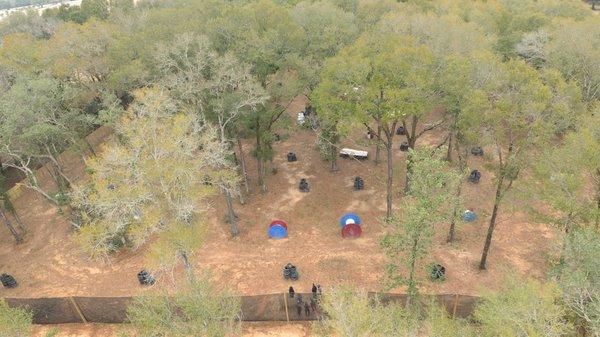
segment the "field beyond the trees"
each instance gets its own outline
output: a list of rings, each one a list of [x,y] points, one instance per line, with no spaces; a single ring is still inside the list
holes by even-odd
[[[370,160],[339,159],[340,172],[332,173],[315,148],[316,132],[294,126],[288,131],[281,130],[282,141],[275,143],[276,156],[272,166],[277,168],[277,174],[267,174],[268,193],[262,195],[255,183],[255,162],[248,152],[252,144],[246,141],[245,150],[251,178],[251,192],[245,205],[235,204],[241,233],[235,240],[230,237],[228,224],[224,224],[225,204],[221,197],[214,200],[215,210],[210,214],[211,229],[207,242],[191,259],[198,269],[210,268],[216,279],[244,295],[284,292],[291,284],[298,291],[309,291],[312,283],[320,283],[325,288],[342,283],[352,283],[373,291],[381,290],[384,279],[385,257],[378,243],[384,230],[381,219],[385,212],[385,164],[377,166],[373,163],[374,147],[364,147],[363,135],[358,134],[342,145],[369,150]],[[145,258],[145,250],[117,253],[110,261],[90,260],[71,239],[72,229],[57,210],[28,189],[14,204],[29,229],[24,244],[17,245],[4,227],[0,232],[0,271],[13,274],[20,284],[16,289],[0,289],[0,297],[109,296],[135,295],[147,289],[139,285],[136,277],[137,271],[148,267]],[[474,295],[483,287],[497,287],[509,269],[523,275],[541,278],[545,275],[547,258],[556,243],[554,230],[545,225],[525,222],[525,216],[506,207],[502,209],[492,245],[488,270],[482,272],[477,269],[492,204],[493,190],[490,173],[484,170],[479,185],[466,184],[467,206],[477,213],[478,221],[460,226],[456,241],[451,246],[445,242],[447,224],[438,224],[431,261],[446,266],[447,278],[443,283],[426,282],[423,291],[430,293],[456,293]],[[354,240],[342,239],[337,219],[346,212],[354,212],[362,217],[363,237]],[[274,219],[283,219],[289,224],[289,238],[277,241],[266,238],[268,225]],[[395,199],[399,200],[404,178],[404,154],[395,148]],[[300,271],[300,280],[295,282],[284,281],[281,268],[288,262],[295,264]],[[176,269],[171,273],[157,274],[160,284],[172,285],[183,279],[183,270]],[[298,97],[288,109],[292,120],[306,102]],[[311,187],[310,193],[300,193],[297,186],[300,178],[307,178]],[[365,180],[365,190],[353,191],[352,186],[355,175]],[[70,167],[73,175],[81,175],[83,164],[75,161]],[[484,159],[470,158],[470,167],[482,169]],[[288,163],[284,155],[294,151],[298,157],[298,162]],[[422,143],[436,144],[439,140],[433,134]]]

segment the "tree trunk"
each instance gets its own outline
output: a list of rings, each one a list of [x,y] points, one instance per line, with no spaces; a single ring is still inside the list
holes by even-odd
[[[382,129],[381,124],[379,120],[377,120],[377,134],[375,140],[376,138],[376,145],[375,164],[378,165],[379,165],[380,161],[381,145],[381,135]]]
[[[417,295],[417,291],[415,281],[415,267],[417,258],[416,254],[418,243],[418,238],[413,238],[413,241],[410,258],[411,259],[409,269],[408,287],[407,292],[406,305],[406,309],[409,310],[411,309],[411,304],[413,304],[416,300]]]
[[[597,232],[600,228],[600,182],[597,187],[596,198],[596,204],[597,210],[596,208],[595,224],[595,228]],[[600,169],[598,169],[597,171],[597,175],[600,179]]]
[[[415,141],[413,141],[415,140],[409,141],[409,148],[407,152],[406,163],[406,167],[405,184],[404,189],[405,193],[408,193],[410,188],[410,178],[412,173],[413,163],[411,152],[415,147]]]
[[[244,180],[244,185],[247,193],[249,193],[249,184],[248,173],[246,165],[244,153],[241,140],[238,136],[237,141],[238,149],[240,157],[240,161]]]
[[[9,230],[15,239],[16,243],[19,244],[22,242],[22,238],[21,236],[14,227],[6,216],[4,210],[0,209],[0,215],[4,221],[4,222],[6,226]]]
[[[339,171],[339,169],[337,161],[337,151],[336,147],[332,144],[330,146],[331,156],[332,160],[331,161],[331,172],[335,172]]]
[[[265,164],[262,158],[262,145],[260,137],[260,130],[258,129],[259,125],[258,126],[258,120],[257,123],[256,128],[257,126],[256,135],[256,152],[258,164],[257,166],[258,176],[258,184],[261,188],[261,192],[264,193],[267,191],[264,174],[264,164]]]
[[[97,155],[94,149],[92,144],[88,141],[86,137],[83,137],[83,140],[87,148],[92,155],[95,156]]]
[[[258,186],[262,188],[261,189],[264,193],[265,188],[264,187],[263,166],[264,164],[262,160],[263,159],[257,158],[257,178]]]
[[[40,194],[55,206],[58,206],[59,204],[58,200],[55,199],[42,189],[40,188],[36,177],[34,172],[28,169],[27,168],[26,174],[26,178],[28,182],[25,186],[39,193]]]
[[[416,131],[417,133],[416,126],[419,120],[413,116],[413,118],[410,133],[407,129],[407,139],[408,145],[407,158],[407,162],[405,180],[405,184],[404,189],[405,193],[408,193],[410,186],[410,176],[412,172],[412,158],[410,154],[412,149],[414,151],[416,144],[417,136]]]
[[[228,216],[229,224],[230,222],[231,233],[233,237],[238,236],[239,232],[236,222],[236,216],[233,207],[233,203],[231,194],[228,190],[224,189],[224,195],[226,200]]]
[[[600,228],[600,193],[599,191],[597,198],[597,207],[595,223],[595,228],[597,232]]]
[[[54,165],[52,165],[52,169],[51,174],[57,186],[59,193],[63,194],[67,192],[66,191],[65,183],[60,174],[58,171],[58,168]]]
[[[17,224],[17,225],[22,232],[25,233],[28,231],[27,226],[21,221],[20,217],[14,208],[10,212],[14,219]]]
[[[409,150],[407,153],[406,164],[405,183],[404,190],[405,194],[409,192],[410,188],[410,182],[412,171],[412,160],[410,152],[410,148],[409,146]]]
[[[498,181],[494,204],[487,234],[482,256],[479,267],[480,270],[485,270],[487,266],[487,258],[488,254],[491,244],[493,232],[496,224],[496,220],[501,200],[502,189],[504,177],[504,173],[499,173],[501,174]]]
[[[462,192],[462,188],[463,178],[461,178],[458,183],[456,192],[455,197],[455,201],[453,210],[453,214],[449,230],[447,242],[449,243],[453,242],[455,234],[455,228],[456,220],[458,215],[460,203],[460,199]],[[466,157],[467,159],[467,153],[461,153],[461,149],[458,134],[455,140],[456,142],[455,147],[458,159],[458,164],[461,175],[465,172],[467,164]]]
[[[453,131],[451,130],[448,137],[448,147],[446,157],[446,161],[451,162],[452,162],[452,152],[453,148],[452,147],[453,135]]]
[[[180,255],[182,259],[184,266],[185,271],[189,282],[192,283],[195,279],[195,277],[193,273],[192,266],[189,260],[187,253],[184,251],[180,251]]]
[[[455,196],[455,201],[453,207],[453,212],[449,230],[447,241],[448,243],[452,243],[454,239],[455,233],[456,221],[459,209],[461,193],[462,191],[462,181],[458,183],[457,190]]]
[[[20,218],[7,194],[5,193],[2,197],[1,199],[3,203],[3,205],[7,212],[12,215],[15,220],[16,224],[17,222],[17,227],[21,230],[22,234],[27,232],[27,228],[23,223]]]
[[[393,176],[393,150],[392,146],[393,146],[391,137],[388,137],[388,140],[386,144],[387,156],[387,182],[386,186],[387,188],[386,193],[387,191],[386,202],[386,218],[389,219],[392,217],[392,198]]]
[[[265,180],[265,173],[266,169],[265,164],[266,163],[261,160],[259,162],[259,169],[258,167],[259,173],[259,184],[261,188],[261,192],[264,193],[268,192],[267,191],[267,188]]]

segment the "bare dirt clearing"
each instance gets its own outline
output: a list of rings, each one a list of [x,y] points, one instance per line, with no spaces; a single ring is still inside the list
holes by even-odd
[[[298,291],[309,291],[312,283],[320,283],[325,287],[343,282],[351,282],[372,290],[380,290],[384,274],[385,258],[379,246],[379,240],[385,229],[379,221],[385,212],[385,164],[377,166],[371,160],[340,159],[340,172],[332,173],[315,148],[316,132],[292,127],[288,138],[275,143],[276,156],[272,165],[278,168],[277,174],[267,174],[268,193],[262,195],[252,179],[252,190],[245,205],[236,205],[241,234],[233,240],[228,233],[229,225],[223,225],[224,203],[219,197],[214,200],[215,210],[210,214],[211,230],[206,244],[192,259],[198,268],[210,267],[218,280],[231,286],[241,294],[264,294],[286,291],[291,284]],[[23,245],[15,245],[6,228],[0,229],[0,271],[13,274],[20,284],[15,290],[0,289],[0,297],[103,296],[121,296],[134,295],[146,289],[139,286],[136,275],[139,270],[147,267],[144,251],[119,253],[108,262],[91,260],[69,239],[72,232],[69,224],[47,203],[32,192],[27,191],[14,203],[30,230]],[[478,185],[466,184],[467,206],[477,213],[478,221],[461,226],[454,245],[445,244],[446,224],[440,225],[431,260],[443,264],[448,272],[444,283],[426,283],[424,292],[476,294],[481,286],[494,287],[501,281],[505,270],[513,270],[529,276],[540,277],[544,275],[547,255],[555,243],[555,232],[547,226],[528,223],[522,214],[512,214],[508,208],[503,209],[494,237],[489,259],[489,270],[484,272],[477,270],[493,196],[492,175],[483,169],[483,159],[471,157],[471,167],[483,170],[483,177]],[[363,221],[363,237],[355,240],[342,240],[338,218],[349,210],[359,214]],[[270,220],[284,219],[289,224],[289,238],[277,241],[267,239],[266,231]],[[404,174],[404,153],[395,148],[395,206],[398,207]],[[292,283],[282,280],[281,269],[289,261],[299,268],[300,280]],[[252,143],[246,142],[244,147],[251,177],[255,178],[256,164],[249,154]],[[299,178],[307,178],[311,187],[310,193],[299,193],[298,186]],[[352,186],[355,175],[365,179],[365,190],[353,191]],[[290,116],[301,110],[304,102],[298,98],[290,107]],[[159,284],[172,284],[171,273],[160,275]],[[355,135],[356,141],[347,141],[342,145],[358,148],[362,135]],[[288,163],[285,156],[289,151],[297,153],[298,162]],[[81,175],[83,164],[77,161],[71,168],[73,174]],[[420,141],[421,146],[438,141],[437,137],[431,136]],[[370,147],[370,158],[374,157],[374,148]],[[172,274],[177,275],[182,271],[177,267]],[[396,136],[397,145],[403,140]]]

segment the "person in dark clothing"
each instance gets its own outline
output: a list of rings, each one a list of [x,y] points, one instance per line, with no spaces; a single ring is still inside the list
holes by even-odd
[[[294,296],[295,292],[293,287],[291,285],[289,288],[289,294],[290,298],[294,298]]]
[[[303,304],[302,296],[301,294],[297,294],[296,297],[296,307],[298,315],[299,316],[301,316],[302,312]]]
[[[313,282],[312,287],[312,293],[315,294],[317,293],[317,288],[315,284]]]
[[[317,306],[316,300],[313,296],[313,298],[311,298],[310,302],[310,306],[313,312],[316,312]]]
[[[304,304],[304,308],[305,314],[307,317],[310,315],[310,307],[308,303],[306,301]]]

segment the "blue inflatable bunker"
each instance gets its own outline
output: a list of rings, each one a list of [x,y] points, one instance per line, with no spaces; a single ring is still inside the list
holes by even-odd
[[[287,229],[281,225],[280,224],[276,224],[274,225],[269,227],[268,232],[269,237],[275,239],[279,239],[286,238],[287,236]]]
[[[347,213],[340,218],[340,227],[344,228],[343,227],[348,224],[353,224],[360,225],[361,223],[359,216],[353,213]]]
[[[461,213],[461,219],[465,222],[472,222],[476,220],[476,215],[473,211],[469,210],[467,210]]]

